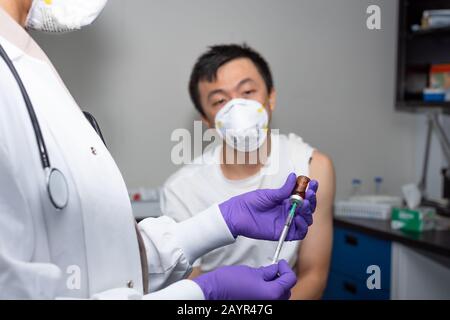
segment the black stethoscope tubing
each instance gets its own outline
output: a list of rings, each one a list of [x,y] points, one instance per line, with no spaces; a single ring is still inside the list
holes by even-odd
[[[0,44],[0,55],[3,59],[13,75],[18,85],[24,100],[33,127],[40,156],[42,166],[46,175],[47,191],[51,202],[56,209],[61,210],[67,206],[69,196],[68,195],[68,188],[66,179],[63,173],[56,168],[52,168],[51,165],[49,156],[43,135],[35,112],[31,101],[23,82],[16,69],[13,63],[2,46]]]

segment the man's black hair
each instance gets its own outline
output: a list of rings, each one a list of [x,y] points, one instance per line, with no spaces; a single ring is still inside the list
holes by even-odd
[[[189,85],[189,91],[191,99],[196,109],[205,117],[205,114],[200,101],[199,82],[204,80],[211,82],[216,80],[218,69],[225,64],[233,60],[240,58],[247,58],[252,61],[261,75],[265,83],[268,93],[272,92],[273,86],[273,80],[269,65],[260,54],[245,44],[241,45],[233,44],[227,45],[217,45],[209,47],[209,50],[200,56],[193,68],[190,78]]]

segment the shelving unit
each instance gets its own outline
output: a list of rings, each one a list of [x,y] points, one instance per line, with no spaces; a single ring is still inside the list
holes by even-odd
[[[450,9],[450,0],[399,0],[399,18],[398,41],[396,105],[397,110],[413,112],[426,112],[431,109],[439,112],[450,114],[450,102],[427,102],[422,99],[423,95],[422,90],[428,86],[429,82],[429,74],[430,66],[434,64],[441,64],[450,63],[450,27],[445,27],[412,31],[412,25],[420,25],[423,11],[427,10],[444,9]]]

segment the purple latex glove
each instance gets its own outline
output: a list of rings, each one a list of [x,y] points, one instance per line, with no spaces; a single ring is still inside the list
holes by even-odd
[[[235,238],[239,235],[255,239],[278,241],[290,209],[291,205],[289,198],[296,184],[296,175],[291,173],[282,187],[278,189],[263,189],[250,192],[234,197],[218,205],[228,227]],[[308,228],[313,222],[312,215],[316,207],[316,194],[318,187],[318,182],[315,180],[311,180],[308,186],[302,206],[297,208],[295,216],[286,239],[287,241],[302,240],[306,235]]]
[[[192,280],[199,285],[204,295],[206,300],[288,300],[291,294],[290,290],[296,283],[296,276],[285,260],[281,260],[277,263],[266,267],[255,268],[251,268],[247,266],[229,266],[221,267],[211,272],[202,275]]]

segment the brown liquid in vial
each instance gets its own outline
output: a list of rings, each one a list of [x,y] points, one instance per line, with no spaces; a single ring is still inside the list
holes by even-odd
[[[309,178],[306,176],[298,176],[297,178],[296,185],[292,194],[294,194],[298,195],[303,199],[305,198],[305,194],[309,181],[310,183],[310,178]]]

